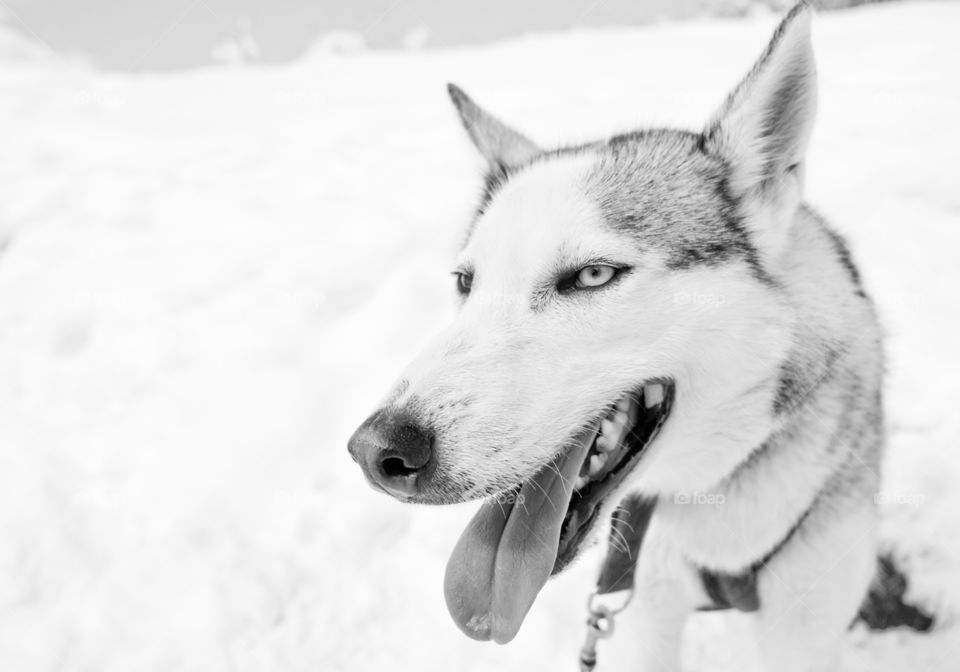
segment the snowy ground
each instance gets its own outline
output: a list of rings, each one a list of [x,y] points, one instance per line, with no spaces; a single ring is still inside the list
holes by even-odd
[[[585,596],[595,572],[595,555],[546,588],[516,641],[507,647],[470,642],[450,622],[441,594],[442,567],[473,505],[445,509],[405,507],[371,491],[346,453],[345,440],[419,345],[447,319],[451,306],[447,260],[476,195],[478,163],[445,99],[444,82],[455,79],[482,102],[545,143],[582,139],[642,124],[698,125],[762,48],[774,20],[770,17],[533,37],[496,46],[415,53],[314,54],[297,64],[274,68],[213,69],[168,75],[109,76],[0,43],[0,334],[0,670],[180,671],[574,669]],[[849,236],[890,333],[889,421],[891,436],[884,532],[914,580],[914,595],[941,615],[943,626],[935,635],[852,633],[846,670],[945,672],[958,669],[960,654],[960,417],[956,412],[960,312],[959,51],[960,4],[882,5],[819,17],[815,29],[823,95],[809,170],[809,198]],[[692,623],[686,655],[690,670],[751,670],[736,620],[709,616]]]

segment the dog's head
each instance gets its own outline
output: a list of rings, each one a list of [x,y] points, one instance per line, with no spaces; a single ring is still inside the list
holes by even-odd
[[[459,294],[459,317],[410,365],[380,408],[354,433],[349,448],[373,485],[404,501],[443,504],[490,496],[462,536],[447,567],[446,592],[452,615],[469,636],[503,642],[512,639],[543,583],[575,556],[598,522],[628,492],[656,494],[710,488],[771,431],[778,366],[789,346],[790,316],[778,298],[776,269],[800,197],[804,154],[815,108],[814,64],[809,39],[809,11],[801,4],[785,18],[760,60],[701,133],[664,130],[638,132],[587,145],[546,151],[493,117],[451,85],[450,93],[472,140],[489,163],[486,192],[457,259],[453,281]]]

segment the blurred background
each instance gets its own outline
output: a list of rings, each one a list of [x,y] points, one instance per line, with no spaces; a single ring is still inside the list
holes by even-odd
[[[212,63],[284,63],[318,46],[332,48],[420,49],[482,43],[528,33],[591,27],[632,25],[702,16],[742,16],[765,10],[784,11],[792,0],[585,0],[452,2],[441,0],[363,0],[355,2],[296,0],[170,0],[163,2],[144,0],[5,0],[6,18],[11,29],[60,53],[69,54],[107,70],[134,71],[184,69]],[[833,9],[864,4],[872,0],[817,0],[818,8]]]
[[[454,80],[489,109],[548,147],[645,126],[700,127],[765,46],[786,2],[629,0],[458,3],[433,0],[310,2],[303,0],[0,0],[0,672],[54,671],[515,670],[572,669],[582,633],[583,602],[595,579],[599,548],[546,587],[515,642],[503,648],[466,639],[448,617],[441,590],[445,560],[477,504],[440,508],[404,506],[371,490],[346,452],[346,440],[412,358],[453,313],[450,260],[478,196],[483,166],[447,100],[445,84]],[[880,535],[910,577],[912,598],[936,614],[944,626],[931,634],[851,632],[844,644],[844,671],[957,670],[960,593],[960,418],[955,409],[959,376],[960,197],[955,159],[960,152],[960,3],[906,2],[826,2],[813,27],[820,77],[820,111],[811,147],[806,196],[848,239],[888,331],[889,450]],[[693,621],[684,656],[687,671],[754,671],[756,664],[736,620],[707,614]]]

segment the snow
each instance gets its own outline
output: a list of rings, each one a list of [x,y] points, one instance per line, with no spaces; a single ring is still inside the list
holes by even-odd
[[[698,126],[760,51],[775,20],[768,16],[528,37],[492,46],[396,53],[318,49],[291,66],[211,68],[165,75],[109,75],[22,46],[0,49],[0,148],[0,577],[0,669],[5,670],[460,670],[574,669],[586,596],[596,572],[596,552],[547,587],[514,643],[503,648],[461,636],[447,615],[440,588],[445,560],[475,505],[441,508],[403,506],[369,489],[345,450],[346,440],[406,362],[451,315],[448,263],[477,194],[479,164],[445,98],[444,82],[455,80],[485,105],[545,143],[571,141],[647,124]],[[960,55],[955,42],[960,4],[918,2],[875,6],[819,16],[814,27],[823,94],[809,169],[809,199],[848,236],[889,331],[888,421],[892,433],[884,497],[884,538],[913,578],[913,597],[939,614],[942,625],[934,634],[852,632],[845,642],[845,670],[957,670],[960,639],[955,613],[960,602],[960,417],[957,413],[960,235],[960,192],[955,164],[960,144]],[[689,670],[755,670],[738,619],[709,614],[692,622],[684,658]]]

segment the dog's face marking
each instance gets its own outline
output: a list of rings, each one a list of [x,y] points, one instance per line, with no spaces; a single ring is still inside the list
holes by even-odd
[[[607,225],[597,203],[587,193],[588,179],[597,162],[596,154],[586,150],[532,163],[517,171],[497,192],[458,256],[456,268],[472,277],[470,293],[463,298],[457,321],[404,373],[410,387],[394,399],[395,406],[412,405],[435,430],[440,470],[444,464],[458,464],[456,481],[471,473],[476,492],[460,493],[461,497],[484,495],[514,485],[551,458],[589,417],[639,382],[611,345],[636,333],[639,342],[655,333],[634,327],[637,318],[624,312],[651,306],[657,283],[649,282],[655,268],[663,265],[657,253],[640,251],[629,238]],[[560,290],[561,281],[591,264],[617,268],[616,276],[598,287]],[[640,366],[645,358],[639,350],[632,358]]]
[[[668,269],[685,269],[700,265],[715,265],[737,260],[746,261],[758,279],[766,279],[760,256],[740,218],[737,200],[728,188],[728,167],[722,159],[705,151],[702,136],[690,132],[671,130],[651,130],[613,137],[606,145],[590,176],[588,191],[599,205],[607,222],[618,229],[635,237],[641,247],[662,249]]]
[[[702,135],[680,130],[654,129],[615,136],[608,141],[538,153],[525,165],[511,169],[499,162],[492,164],[486,177],[484,190],[474,221],[468,229],[466,241],[472,236],[474,228],[496,197],[517,171],[535,164],[563,161],[572,157],[593,156],[595,160],[577,185],[592,207],[598,208],[604,224],[633,237],[640,248],[662,252],[667,269],[685,269],[700,265],[715,265],[738,260],[746,261],[759,281],[772,282],[763,265],[761,255],[741,220],[738,200],[729,187],[730,166],[719,157],[706,151]]]
[[[664,131],[618,138],[611,142],[537,155],[509,171],[476,219],[454,267],[470,281],[456,320],[404,373],[405,388],[392,396],[393,407],[410,409],[433,430],[437,459],[436,491],[422,495],[424,501],[456,501],[499,492],[529,478],[604,407],[650,378],[678,380],[678,413],[688,419],[657,442],[666,444],[672,434],[692,451],[703,451],[696,437],[717,428],[701,419],[730,404],[725,421],[740,418],[739,430],[724,430],[733,438],[751,439],[767,423],[732,400],[752,386],[758,395],[775,382],[767,366],[783,347],[772,289],[756,281],[760,262],[723,189],[722,162],[701,152],[694,134]],[[561,280],[592,264],[616,268],[615,277],[599,287],[563,292],[557,287]],[[707,385],[699,355],[743,362],[735,372],[715,373]],[[748,334],[755,340],[768,334],[766,353],[743,353]],[[652,470],[651,477],[666,489],[676,474]],[[686,484],[697,480],[697,467],[684,464]],[[725,287],[723,296],[710,293],[719,282]],[[671,449],[682,460],[683,447]]]

